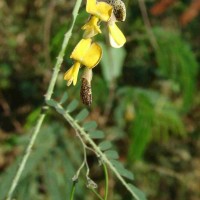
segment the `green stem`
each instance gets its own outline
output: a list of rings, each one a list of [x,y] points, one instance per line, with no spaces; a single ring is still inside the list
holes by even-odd
[[[96,196],[101,200],[105,200],[96,192],[96,190],[92,188],[93,189],[91,189]]]
[[[79,177],[79,175],[83,167],[86,165],[87,169],[88,172],[89,168],[87,162],[87,161],[86,146],[84,142],[78,132],[76,132],[77,138],[78,136],[80,140],[83,147],[84,157],[84,159],[81,165],[77,171],[74,177],[73,176],[73,180],[77,180]]]
[[[107,164],[111,170],[121,182],[125,187],[132,195],[136,200],[140,200],[137,194],[133,191],[129,185],[124,179],[118,172],[107,157],[100,149],[90,137],[78,123],[66,112],[60,104],[57,103],[54,105],[51,106],[54,107],[68,122],[75,130],[79,132],[82,137],[88,142],[101,158],[103,162]]]
[[[103,163],[103,167],[105,176],[105,193],[104,200],[107,200],[108,196],[108,179],[109,181],[108,177],[108,173],[107,168],[105,164],[106,163]]]
[[[74,198],[75,189],[77,181],[74,181],[73,184],[71,191],[70,198],[70,200],[73,200]]]
[[[72,16],[73,16],[72,23],[69,29],[65,35],[63,42],[62,47],[57,58],[57,61],[55,65],[51,79],[48,87],[47,92],[45,96],[45,100],[50,100],[52,96],[53,93],[60,68],[63,61],[64,54],[70,38],[72,34],[72,32],[78,13],[82,0],[77,0],[73,11]],[[25,167],[28,159],[32,151],[32,148],[34,144],[39,132],[46,115],[46,113],[45,113],[40,114],[40,115],[27,147],[18,168],[14,177],[12,181],[11,185],[7,194],[6,200],[11,200],[13,193],[17,185]]]
[[[24,169],[27,161],[29,157],[32,150],[33,145],[40,130],[42,124],[45,117],[45,114],[41,114],[36,124],[35,130],[34,130],[32,135],[30,139],[30,141],[26,149],[23,157],[21,162],[20,163],[16,173],[14,177],[10,188],[9,189],[6,200],[11,200],[12,196],[13,193],[18,183]]]

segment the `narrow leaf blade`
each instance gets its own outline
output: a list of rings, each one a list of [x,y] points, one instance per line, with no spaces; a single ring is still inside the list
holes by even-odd
[[[68,98],[68,93],[66,92],[65,91],[59,103],[62,104],[65,102],[66,102],[66,101]]]
[[[104,141],[102,142],[98,145],[101,150],[104,151],[110,149],[112,147],[112,143],[109,141]]]
[[[110,160],[110,162],[114,165],[112,166],[120,168],[121,167],[122,169],[123,165],[123,164],[117,160]]]
[[[47,105],[54,107],[56,106],[57,102],[52,99],[48,100],[46,102]]]
[[[131,180],[134,180],[134,177],[132,172],[124,168],[116,168],[117,170],[122,176]]]
[[[65,110],[63,108],[57,107],[56,106],[56,111],[61,114],[65,114]]]
[[[94,130],[96,131],[89,132],[89,136],[93,139],[100,139],[104,138],[104,132],[99,130]]]
[[[107,150],[109,151],[105,151],[105,153],[108,159],[118,159],[119,157],[118,153],[116,151],[112,150]]]
[[[134,193],[135,193],[138,198],[138,199],[143,200],[147,200],[147,199],[144,193],[140,190],[131,184],[128,184],[128,185],[133,192]]]
[[[84,131],[85,130],[86,131],[93,130],[97,127],[97,123],[94,121],[90,121],[83,124]]]
[[[89,113],[87,109],[83,109],[83,111],[82,109],[76,117],[75,120],[77,121],[81,121],[85,119],[88,115]]]
[[[125,168],[124,167],[122,163],[117,160],[110,160],[113,165],[116,169],[120,175],[131,180],[135,179],[134,178],[134,177],[133,173]]]
[[[74,111],[77,107],[78,105],[78,101],[77,100],[73,100],[67,107],[67,111],[70,112]]]

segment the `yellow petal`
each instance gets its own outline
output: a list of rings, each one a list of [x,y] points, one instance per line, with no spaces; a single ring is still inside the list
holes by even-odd
[[[83,39],[78,43],[73,51],[70,56],[70,58],[74,59],[75,60],[80,62],[81,63],[84,56],[87,51],[90,47],[91,45],[91,41],[93,41],[89,38],[87,39]]]
[[[100,2],[96,3],[96,0],[87,0],[86,9],[87,12],[93,15],[94,15],[100,19],[100,20],[108,22],[107,21],[110,19],[112,12],[113,9],[112,6],[104,2]]]
[[[97,44],[95,43],[91,43],[92,40],[90,38],[88,39],[82,39],[77,45],[73,51],[70,57],[71,58],[84,65],[89,68],[93,68],[94,67],[98,64],[100,60],[102,55],[102,51],[101,47]],[[70,74],[70,72],[68,76],[72,75]]]
[[[80,68],[80,64],[79,62],[75,62],[73,66],[64,74],[64,80],[67,80],[67,84],[68,86],[71,85],[72,81],[74,86],[75,84],[76,86],[78,74]]]
[[[89,68],[92,68],[96,66],[99,62],[102,56],[102,50],[100,46],[96,43],[93,43],[84,56],[84,58],[82,62],[82,64]]]
[[[125,44],[126,40],[125,36],[124,35],[115,23],[108,25],[109,33],[109,37],[111,46],[115,48],[119,48],[123,46]]]
[[[86,7],[86,11],[89,13],[93,11],[94,10],[96,10],[96,0],[87,0]]]
[[[97,17],[93,16],[92,16],[90,20],[81,28],[84,30],[85,30],[83,37],[86,38],[90,38],[98,34],[98,33],[102,33],[101,32],[100,28],[98,24],[99,19]]]
[[[113,10],[112,6],[104,2],[100,2],[98,3],[97,3],[95,15],[101,19],[102,21],[106,21],[107,22],[110,18],[112,14],[112,10]]]

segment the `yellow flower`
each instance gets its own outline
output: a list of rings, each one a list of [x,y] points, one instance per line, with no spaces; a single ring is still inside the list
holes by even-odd
[[[110,19],[112,12],[113,9],[112,6],[104,2],[96,2],[96,0],[87,0],[86,7],[86,11],[92,15],[96,16],[98,18],[102,21],[106,21],[106,22]]]
[[[86,11],[91,14],[91,18],[90,19],[82,28],[84,30],[85,30],[83,37],[84,38],[90,38],[98,34],[99,33],[101,33],[100,26],[97,24],[101,21],[109,21],[110,18],[112,14],[112,10],[113,10],[112,6],[104,2],[96,2],[96,0],[87,0],[86,7]]]
[[[98,25],[98,22],[103,21],[108,22],[108,26],[109,36],[111,46],[115,48],[119,48],[123,46],[125,44],[126,40],[125,36],[117,26],[114,22],[120,21],[124,21],[126,17],[126,11],[125,4],[120,0],[104,0],[104,2],[98,2],[95,0],[87,0],[86,9],[86,11],[92,15],[92,16],[88,23],[87,23],[81,28],[86,31],[84,33],[84,38],[89,38],[94,36],[101,32],[101,31]]]
[[[98,24],[99,18],[95,17],[97,16],[92,16],[88,22],[82,27],[82,30],[85,30],[83,37],[86,38],[90,38],[98,34],[99,33],[101,33],[100,26]]]
[[[108,23],[109,37],[111,46],[115,48],[119,48],[123,46],[125,44],[126,40],[125,36],[124,35],[115,23],[119,21],[125,21],[126,17],[126,8],[124,2],[120,0],[106,0],[107,3],[113,6],[113,12],[111,17]]]
[[[64,76],[64,80],[65,80],[69,81],[67,82],[67,86],[71,85],[72,81],[74,86],[75,84],[76,86],[78,74],[80,66],[80,63],[79,62],[75,62],[73,66],[66,72]]]
[[[68,81],[67,85],[69,86],[73,81],[73,85],[76,85],[79,69],[80,68],[82,64],[83,65],[90,69],[94,68],[99,62],[102,56],[102,50],[100,46],[96,43],[92,43],[92,41],[89,37],[89,39],[83,39],[77,44],[75,48],[71,54],[70,58],[71,58],[76,61],[75,62],[73,66],[65,73],[64,78],[64,79]]]

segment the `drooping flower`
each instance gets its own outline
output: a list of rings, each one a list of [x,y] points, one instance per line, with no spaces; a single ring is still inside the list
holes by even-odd
[[[111,4],[113,8],[113,12],[111,17],[108,23],[109,37],[110,42],[111,46],[115,48],[119,48],[123,46],[125,44],[126,40],[125,36],[124,35],[121,30],[120,30],[116,24],[116,22],[123,21],[125,21],[126,17],[126,8],[124,2],[120,0],[105,0],[110,6]]]
[[[89,20],[82,28],[85,31],[83,35],[84,38],[90,38],[100,33],[101,33],[100,27],[99,24],[102,20],[103,21],[107,22],[111,17],[113,8],[112,7],[112,6],[104,2],[96,2],[96,0],[87,0],[86,7],[86,11],[91,14],[91,16]]]
[[[126,41],[126,39],[124,35],[115,23],[119,21],[124,21],[126,17],[126,11],[125,4],[120,0],[103,0],[99,1],[93,0],[87,0],[86,9],[87,12],[92,15],[90,19],[81,29],[85,30],[84,34],[84,38],[89,38],[94,36],[101,32],[100,28],[98,24],[102,21],[108,22],[108,27],[110,43],[112,47],[118,48],[122,47]]]
[[[94,68],[99,62],[102,56],[102,50],[100,46],[96,43],[92,43],[92,41],[89,37],[89,39],[82,39],[76,46],[71,54],[70,58],[72,58],[75,62],[73,66],[65,73],[64,78],[64,79],[68,81],[67,83],[68,87],[73,81],[73,85],[76,85],[77,81],[78,73],[81,66],[82,65],[90,69]]]
[[[86,30],[85,31],[83,35],[84,38],[90,38],[100,33],[101,33],[100,26],[98,24],[99,18],[95,17],[97,16],[92,16],[88,22],[82,27],[82,30]]]

